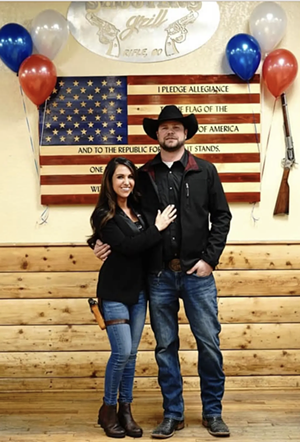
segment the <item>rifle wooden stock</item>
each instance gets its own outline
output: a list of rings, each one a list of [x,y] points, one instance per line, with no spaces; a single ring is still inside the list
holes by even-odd
[[[273,215],[282,215],[289,214],[289,188],[288,179],[290,171],[290,168],[284,168],[284,169],[280,186],[274,210]]]

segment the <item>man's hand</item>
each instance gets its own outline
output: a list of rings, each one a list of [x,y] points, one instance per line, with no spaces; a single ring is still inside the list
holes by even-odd
[[[212,273],[213,269],[209,264],[202,260],[199,260],[191,269],[186,272],[188,274],[192,274],[196,272],[197,276],[202,277],[208,276]]]
[[[93,252],[94,252],[95,256],[103,261],[105,261],[111,252],[110,246],[107,244],[102,243],[99,239],[96,242]]]

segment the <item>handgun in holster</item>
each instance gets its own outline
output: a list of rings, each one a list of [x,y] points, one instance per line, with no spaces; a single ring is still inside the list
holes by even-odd
[[[119,324],[129,324],[129,320],[127,319],[114,319],[106,321],[104,320],[99,303],[101,304],[100,298],[98,302],[93,299],[94,298],[89,298],[88,301],[91,311],[94,315],[97,322],[101,330],[105,330],[107,326]]]

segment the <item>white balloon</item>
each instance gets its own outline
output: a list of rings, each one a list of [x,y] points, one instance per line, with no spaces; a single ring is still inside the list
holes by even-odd
[[[268,1],[264,1],[256,6],[251,14],[249,23],[251,35],[257,40],[260,46],[261,50],[265,55],[272,51],[279,43],[283,37],[285,33],[287,25],[287,18],[285,12],[278,3]]]
[[[64,17],[58,12],[54,10],[44,10],[34,18],[33,23],[32,21],[31,35],[34,45],[39,53],[47,57],[52,61],[55,57],[65,45],[69,36],[69,30],[68,23]]]

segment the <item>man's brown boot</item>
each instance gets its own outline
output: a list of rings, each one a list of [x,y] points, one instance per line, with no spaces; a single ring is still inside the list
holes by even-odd
[[[131,411],[131,404],[129,403],[122,403],[120,402],[119,406],[118,415],[119,421],[122,427],[125,429],[126,435],[136,438],[138,438],[142,436],[143,432],[142,428],[139,426],[137,424],[134,420]]]
[[[107,405],[103,400],[103,404],[99,410],[98,423],[104,430],[108,437],[117,438],[124,438],[126,434],[125,429],[120,425],[117,414],[116,409],[117,405]]]

